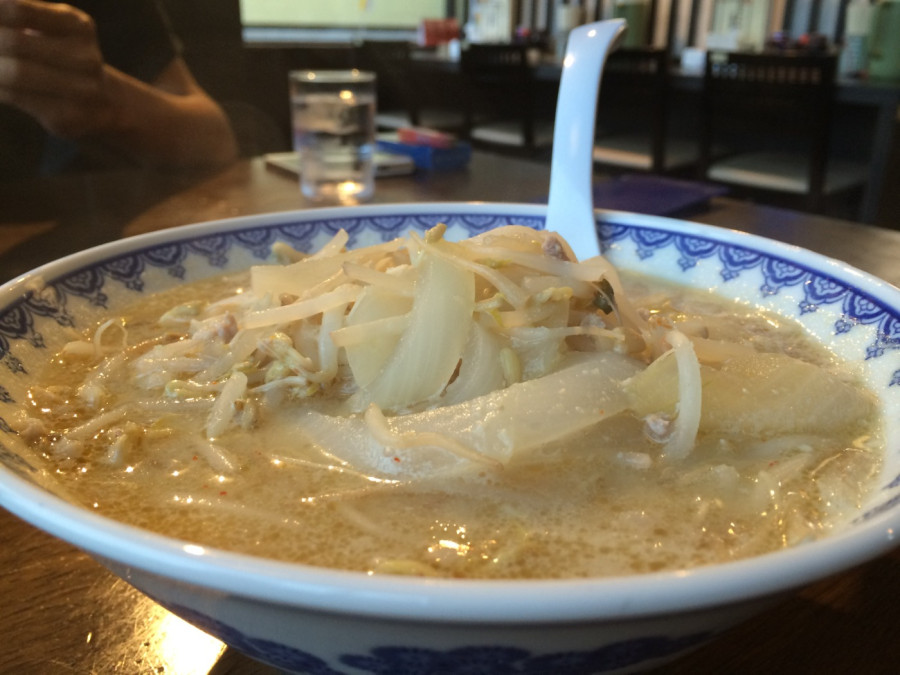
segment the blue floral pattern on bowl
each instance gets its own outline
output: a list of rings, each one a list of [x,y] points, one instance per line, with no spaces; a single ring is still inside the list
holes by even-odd
[[[610,672],[678,654],[709,640],[712,634],[701,632],[678,637],[656,636],[621,641],[592,650],[542,654],[519,648],[499,645],[479,645],[444,650],[394,645],[376,647],[364,654],[342,654],[338,660],[351,670],[336,670],[315,655],[265,639],[251,637],[226,624],[187,607],[165,603],[161,603],[177,615],[246,655],[292,673],[304,673],[310,675],[347,675],[354,674],[389,675],[470,675],[474,673],[490,673],[494,675],[546,675],[552,673],[565,673],[569,675],[585,675]]]

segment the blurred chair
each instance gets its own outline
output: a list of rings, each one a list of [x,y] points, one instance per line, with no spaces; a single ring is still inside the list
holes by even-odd
[[[733,186],[738,194],[763,197],[775,194],[799,196],[799,206],[810,211],[821,211],[824,198],[862,186],[867,176],[865,166],[830,156],[829,147],[837,56],[830,54],[708,52],[705,71],[700,149],[700,171],[703,178]],[[712,149],[720,145],[732,151],[719,157]]]
[[[669,130],[668,102],[669,90],[669,62],[667,50],[662,48],[620,48],[609,55],[605,65],[598,103],[597,130],[593,153],[594,162],[597,166],[661,173],[682,169],[696,162],[698,155],[696,139],[674,137]]]
[[[410,44],[406,41],[365,41],[357,46],[354,56],[355,66],[360,69],[375,72],[377,79],[377,94],[378,98],[376,124],[381,129],[392,129],[414,125],[414,93],[410,78]]]
[[[411,44],[406,41],[390,41],[372,40],[363,42],[356,48],[355,63],[357,68],[374,71],[377,77],[378,97],[378,110],[376,116],[376,125],[381,129],[394,129],[419,126],[448,131],[462,131],[464,124],[464,117],[461,111],[429,105],[430,98],[413,71],[411,59]]]
[[[529,59],[530,47],[518,44],[472,44],[462,51],[461,70],[468,90],[465,103],[467,137],[484,145],[514,149],[529,153],[552,145],[553,129],[551,120],[538,115],[538,98],[533,66]]]

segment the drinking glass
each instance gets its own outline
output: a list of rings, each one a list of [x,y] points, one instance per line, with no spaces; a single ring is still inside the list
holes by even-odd
[[[314,202],[341,204],[355,204],[369,199],[374,191],[374,164],[376,93],[376,74],[355,70],[313,70],[293,71],[289,74],[294,148],[299,153],[300,185],[303,195]]]

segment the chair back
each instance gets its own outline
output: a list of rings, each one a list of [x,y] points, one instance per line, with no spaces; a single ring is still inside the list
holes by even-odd
[[[724,138],[747,147],[748,143],[756,144],[755,150],[763,149],[763,143],[783,148],[800,140],[808,160],[810,202],[818,202],[822,196],[825,177],[837,60],[834,54],[756,53],[711,52],[707,54],[704,82],[700,153],[701,169],[704,175],[712,159],[712,148]]]
[[[461,54],[461,70],[467,76],[480,83],[494,83],[507,81],[511,79],[526,81],[532,79],[532,69],[529,60],[529,48],[522,44],[486,44],[476,43],[468,46]]]
[[[534,71],[529,59],[529,47],[521,44],[471,44],[461,53],[460,68],[467,88],[466,107],[466,131],[470,132],[476,115],[486,118],[515,118],[521,122],[526,146],[533,146],[534,140],[535,103]]]
[[[411,42],[397,40],[367,40],[357,45],[354,51],[354,64],[356,68],[375,72],[379,109],[402,109],[407,111],[413,125],[418,125],[418,101],[411,73]]]
[[[598,103],[597,120],[597,129],[615,131],[623,129],[649,136],[651,152],[651,172],[663,172],[665,168],[665,147],[667,127],[667,91],[669,79],[668,54],[666,49],[649,47],[622,48],[610,53],[605,64]]]

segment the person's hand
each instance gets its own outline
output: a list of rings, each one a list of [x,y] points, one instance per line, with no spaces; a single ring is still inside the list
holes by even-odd
[[[151,83],[141,81],[105,63],[100,49],[94,20],[82,11],[68,5],[34,0],[0,0],[0,101],[18,108],[36,119],[49,133],[87,145],[98,145],[121,153],[137,162],[158,166],[185,168],[224,165],[237,157],[237,143],[228,119],[219,105],[197,84],[183,59],[176,54]]]
[[[107,76],[93,21],[87,14],[68,5],[47,3],[40,0],[0,0],[0,101],[18,108],[35,118],[50,133],[67,138],[80,138],[102,131],[112,115],[111,100],[106,87]]]

